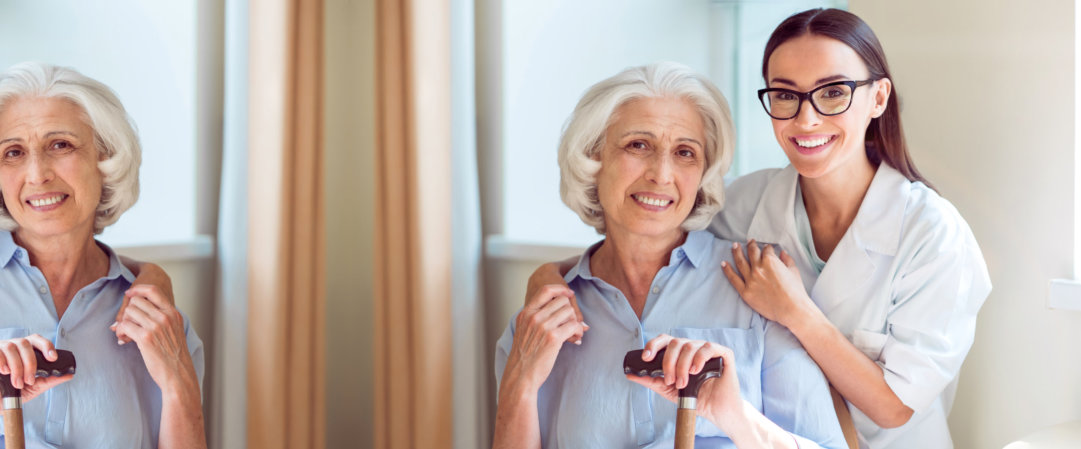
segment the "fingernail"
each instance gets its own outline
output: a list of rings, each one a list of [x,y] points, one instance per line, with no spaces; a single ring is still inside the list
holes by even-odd
[[[581,339],[579,339],[575,341],[574,344],[580,346],[582,343]]]
[[[54,350],[50,350],[49,352],[49,356],[54,359],[57,358],[57,352]]]
[[[115,329],[115,328],[118,324],[118,322],[116,321],[109,326],[110,329]]]
[[[643,359],[648,358],[652,356],[652,351],[648,350],[644,350],[643,353]]]
[[[738,249],[739,247],[739,243],[737,242],[733,242],[732,248],[734,249]]]
[[[583,327],[588,330],[591,327],[583,321],[582,324]]]
[[[728,264],[724,261],[722,261],[721,264],[722,267],[726,267],[727,265]]]
[[[117,341],[118,345],[124,345],[124,341],[122,339],[118,339]]]

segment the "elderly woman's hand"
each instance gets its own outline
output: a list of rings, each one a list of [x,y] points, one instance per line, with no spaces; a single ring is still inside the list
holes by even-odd
[[[0,374],[9,375],[12,385],[16,388],[21,389],[21,401],[26,402],[55,386],[72,379],[73,375],[70,374],[40,378],[35,377],[37,366],[34,352],[35,348],[42,352],[47,361],[55,361],[58,357],[52,342],[37,334],[33,334],[25,338],[19,338],[7,340],[0,340]]]
[[[798,320],[804,310],[816,310],[814,303],[807,294],[801,279],[799,271],[793,259],[783,250],[779,256],[770,244],[761,249],[753,239],[746,244],[747,253],[746,257],[739,243],[734,243],[732,248],[734,264],[722,263],[722,268],[727,278],[746,303],[764,317],[791,328],[794,320]]]
[[[570,299],[573,293],[566,285],[547,285],[542,287],[526,304],[516,318],[516,329],[503,378],[503,383],[514,382],[525,390],[535,393],[551,372],[560,349],[566,340],[576,333],[584,333],[589,326],[578,320]]]
[[[708,419],[727,433],[744,421],[744,401],[741,396],[734,355],[731,349],[721,345],[707,341],[678,338],[663,334],[646,343],[643,353],[643,361],[652,361],[659,350],[666,349],[662,366],[665,378],[643,377],[630,374],[625,375],[629,380],[649,388],[673,402],[677,402],[679,389],[687,386],[690,374],[698,374],[708,360],[719,357],[722,359],[722,373],[720,377],[706,380],[699,389],[696,411],[698,415]]]
[[[143,294],[143,296],[155,295],[165,298],[170,305],[175,305],[175,301],[170,277],[159,265],[148,262],[140,262],[121,255],[121,262],[137,276],[131,287],[126,291],[121,306],[116,315],[115,323],[121,322],[130,299],[146,289],[156,289],[157,291]],[[125,333],[117,333],[119,343],[123,344],[132,341]],[[110,327],[111,330],[115,331],[115,327]]]
[[[158,386],[165,392],[187,391],[193,387],[198,393],[198,382],[187,344],[183,318],[179,311],[156,289],[149,286],[135,286],[131,289],[135,293],[131,298],[123,319],[115,328],[117,335],[126,334],[137,344],[149,373]]]

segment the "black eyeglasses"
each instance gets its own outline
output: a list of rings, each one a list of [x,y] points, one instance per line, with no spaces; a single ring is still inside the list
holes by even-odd
[[[758,90],[758,96],[767,113],[773,118],[779,120],[791,119],[797,116],[804,100],[809,100],[813,108],[820,114],[827,116],[832,116],[844,113],[851,105],[854,90],[858,87],[866,85],[874,81],[873,79],[859,81],[841,81],[829,83],[818,87],[808,92],[802,92],[781,88],[767,88]]]

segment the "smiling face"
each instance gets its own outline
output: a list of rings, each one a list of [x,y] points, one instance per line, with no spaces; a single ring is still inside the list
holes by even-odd
[[[872,118],[878,117],[885,109],[891,86],[889,79],[881,79],[853,91],[851,107],[843,113],[833,116],[823,116],[816,111],[809,102],[804,102],[795,118],[784,120],[771,119],[775,135],[789,160],[803,177],[816,178],[831,174],[841,175],[869,165],[865,150],[865,135]],[[769,57],[767,79],[769,87],[784,88],[805,92],[835,81],[862,81],[870,76],[867,68],[857,53],[841,41],[819,35],[807,34],[782,43]]]
[[[705,166],[705,135],[703,119],[693,104],[685,99],[661,98],[642,98],[625,103],[616,110],[613,121],[606,130],[604,144],[600,154],[601,168],[597,176],[597,192],[605,216],[606,234],[627,233],[641,236],[680,237],[683,231],[680,227],[693,209]]]
[[[14,232],[20,238],[40,238],[58,235],[92,235],[95,212],[102,196],[102,176],[97,166],[99,154],[95,144],[93,129],[85,122],[83,110],[69,102],[55,98],[19,98],[8,102],[0,112],[0,187],[7,210],[19,226]]]

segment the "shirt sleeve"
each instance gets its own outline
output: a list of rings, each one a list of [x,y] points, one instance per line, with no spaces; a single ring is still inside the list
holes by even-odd
[[[730,181],[726,178],[725,201],[722,209],[715,215],[707,229],[718,238],[739,242],[746,242],[750,224],[756,212],[766,186],[772,178],[779,170],[775,169],[767,169],[745,175]]]
[[[763,415],[793,435],[800,448],[848,448],[837,418],[827,381],[821,371],[789,330],[774,322],[767,322],[765,333],[765,353],[762,372],[762,401]]]
[[[200,338],[192,327],[189,319],[185,313],[181,312],[184,319],[184,327],[188,349],[196,372],[199,384],[201,399],[206,399],[202,395],[205,370],[205,360],[203,343]]]
[[[904,403],[918,413],[926,409],[956,377],[973,342],[977,313],[991,290],[991,285],[982,255],[967,226],[958,217],[953,226],[938,226],[924,230],[924,241],[911,250],[894,283],[892,304],[886,319],[886,335],[877,362],[883,369],[886,382]]]
[[[505,329],[502,335],[498,340],[496,344],[495,358],[494,362],[495,366],[496,394],[497,401],[499,396],[499,389],[502,377],[513,342],[513,338],[515,329],[515,320],[520,310],[512,316],[508,325]]]

